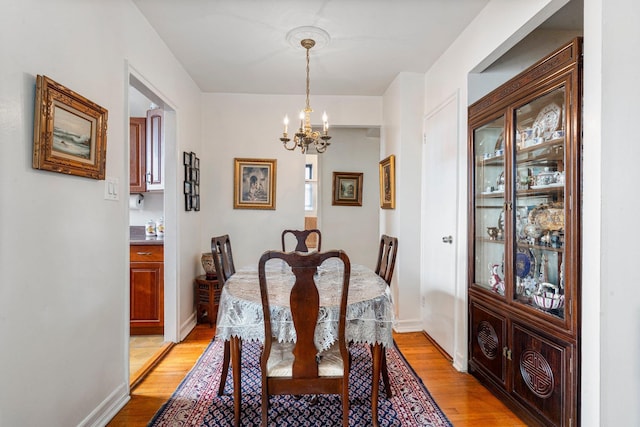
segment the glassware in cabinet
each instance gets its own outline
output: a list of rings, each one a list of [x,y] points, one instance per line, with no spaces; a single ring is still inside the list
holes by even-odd
[[[475,163],[474,168],[474,193],[476,197],[474,205],[475,230],[474,271],[474,283],[481,287],[501,295],[505,295],[504,249],[505,225],[504,220],[505,188],[505,149],[504,142],[505,116],[500,116],[483,125],[476,128],[473,133]]]
[[[514,110],[515,170],[514,224],[515,228],[513,294],[515,301],[538,309],[557,317],[564,318],[564,302],[565,297],[563,263],[565,232],[565,122],[566,89],[563,85],[527,102]]]

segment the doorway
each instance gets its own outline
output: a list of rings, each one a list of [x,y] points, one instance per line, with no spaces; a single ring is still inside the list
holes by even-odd
[[[132,295],[132,271],[139,273],[137,261],[129,257],[130,265],[126,292],[128,296],[125,342],[128,378],[131,389],[163,358],[177,338],[176,294],[177,257],[168,255],[176,253],[176,208],[172,209],[176,204],[176,186],[169,184],[175,181],[176,169],[174,152],[176,145],[175,111],[158,90],[130,67],[127,76],[128,122],[133,122],[132,117],[147,117],[147,111],[159,112],[164,115],[158,128],[146,132],[161,136],[154,141],[160,149],[158,154],[162,161],[158,163],[157,157],[148,161],[154,162],[154,168],[159,169],[163,183],[159,191],[157,181],[153,180],[154,189],[150,184],[143,192],[139,189],[129,197],[129,239],[145,239],[145,228],[149,219],[163,223],[167,238],[161,236],[155,237],[154,255],[157,251],[161,261],[160,268],[155,270],[161,285],[161,292],[157,294],[157,306],[163,307],[159,320],[163,326],[149,331],[143,335],[132,335],[132,324],[136,321],[132,307],[135,303],[135,299]],[[125,151],[128,155],[127,163],[131,169],[136,157],[132,154],[132,140],[127,140],[128,146]],[[129,188],[131,184],[136,182],[130,173],[129,179],[123,188]],[[136,270],[131,262],[136,261]],[[136,280],[135,290],[139,286]]]
[[[456,319],[460,318],[456,312],[458,297],[456,291],[456,248],[460,237],[456,236],[457,200],[457,193],[456,189],[458,168],[457,164],[458,124],[458,97],[457,92],[424,119],[424,138],[422,168],[423,172],[422,201],[422,268],[421,303],[423,311],[423,327],[427,334],[452,358],[456,354]]]

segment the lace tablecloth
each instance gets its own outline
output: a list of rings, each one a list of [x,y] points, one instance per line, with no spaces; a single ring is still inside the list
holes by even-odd
[[[392,346],[393,306],[390,290],[385,281],[368,268],[357,264],[351,264],[351,273],[348,300],[346,334],[348,341]],[[227,340],[235,336],[243,340],[264,342],[264,324],[257,269],[257,265],[239,270],[225,283],[221,293],[216,328],[216,337]],[[337,259],[329,259],[318,268],[316,280],[320,296],[320,309],[315,336],[316,347],[320,350],[326,350],[337,338],[340,292],[343,263]],[[289,302],[289,291],[294,284],[295,278],[289,267],[281,259],[268,260],[265,267],[271,307],[271,320],[274,336],[280,342],[295,342],[296,336],[291,317]]]

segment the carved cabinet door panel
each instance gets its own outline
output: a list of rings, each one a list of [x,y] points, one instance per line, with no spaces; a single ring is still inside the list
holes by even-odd
[[[505,356],[502,349],[506,349],[506,319],[502,316],[473,301],[471,304],[471,331],[470,336],[472,353],[470,354],[472,364],[474,367],[483,371],[491,377],[493,381],[503,386],[506,384],[506,373]]]
[[[566,418],[570,411],[571,399],[567,399],[567,382],[572,382],[572,346],[555,339],[551,340],[519,324],[513,322],[513,351],[512,355],[513,373],[512,395],[523,404],[534,409],[538,413],[542,415],[550,424],[555,426],[570,425]],[[567,377],[563,373],[568,373]]]

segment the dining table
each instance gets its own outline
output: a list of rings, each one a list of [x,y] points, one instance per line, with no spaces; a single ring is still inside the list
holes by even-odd
[[[395,320],[393,302],[388,284],[370,268],[359,264],[351,264],[346,322],[346,338],[348,342],[370,344],[372,351],[372,414],[373,426],[378,425],[377,416],[379,383],[383,350],[393,345],[392,329]],[[264,342],[264,322],[257,264],[240,268],[227,280],[221,292],[216,327],[216,339],[230,341],[231,366],[233,374],[234,421],[236,426],[240,426],[241,408],[241,354],[242,342]],[[340,297],[340,290],[344,265],[338,258],[325,260],[314,276],[320,297],[320,307],[314,339],[319,352],[328,348],[338,339],[338,328]],[[273,259],[268,261],[265,267],[271,310],[271,326],[274,337],[280,342],[296,342],[296,335],[289,305],[289,293],[295,281],[295,277],[288,265],[280,259]]]

